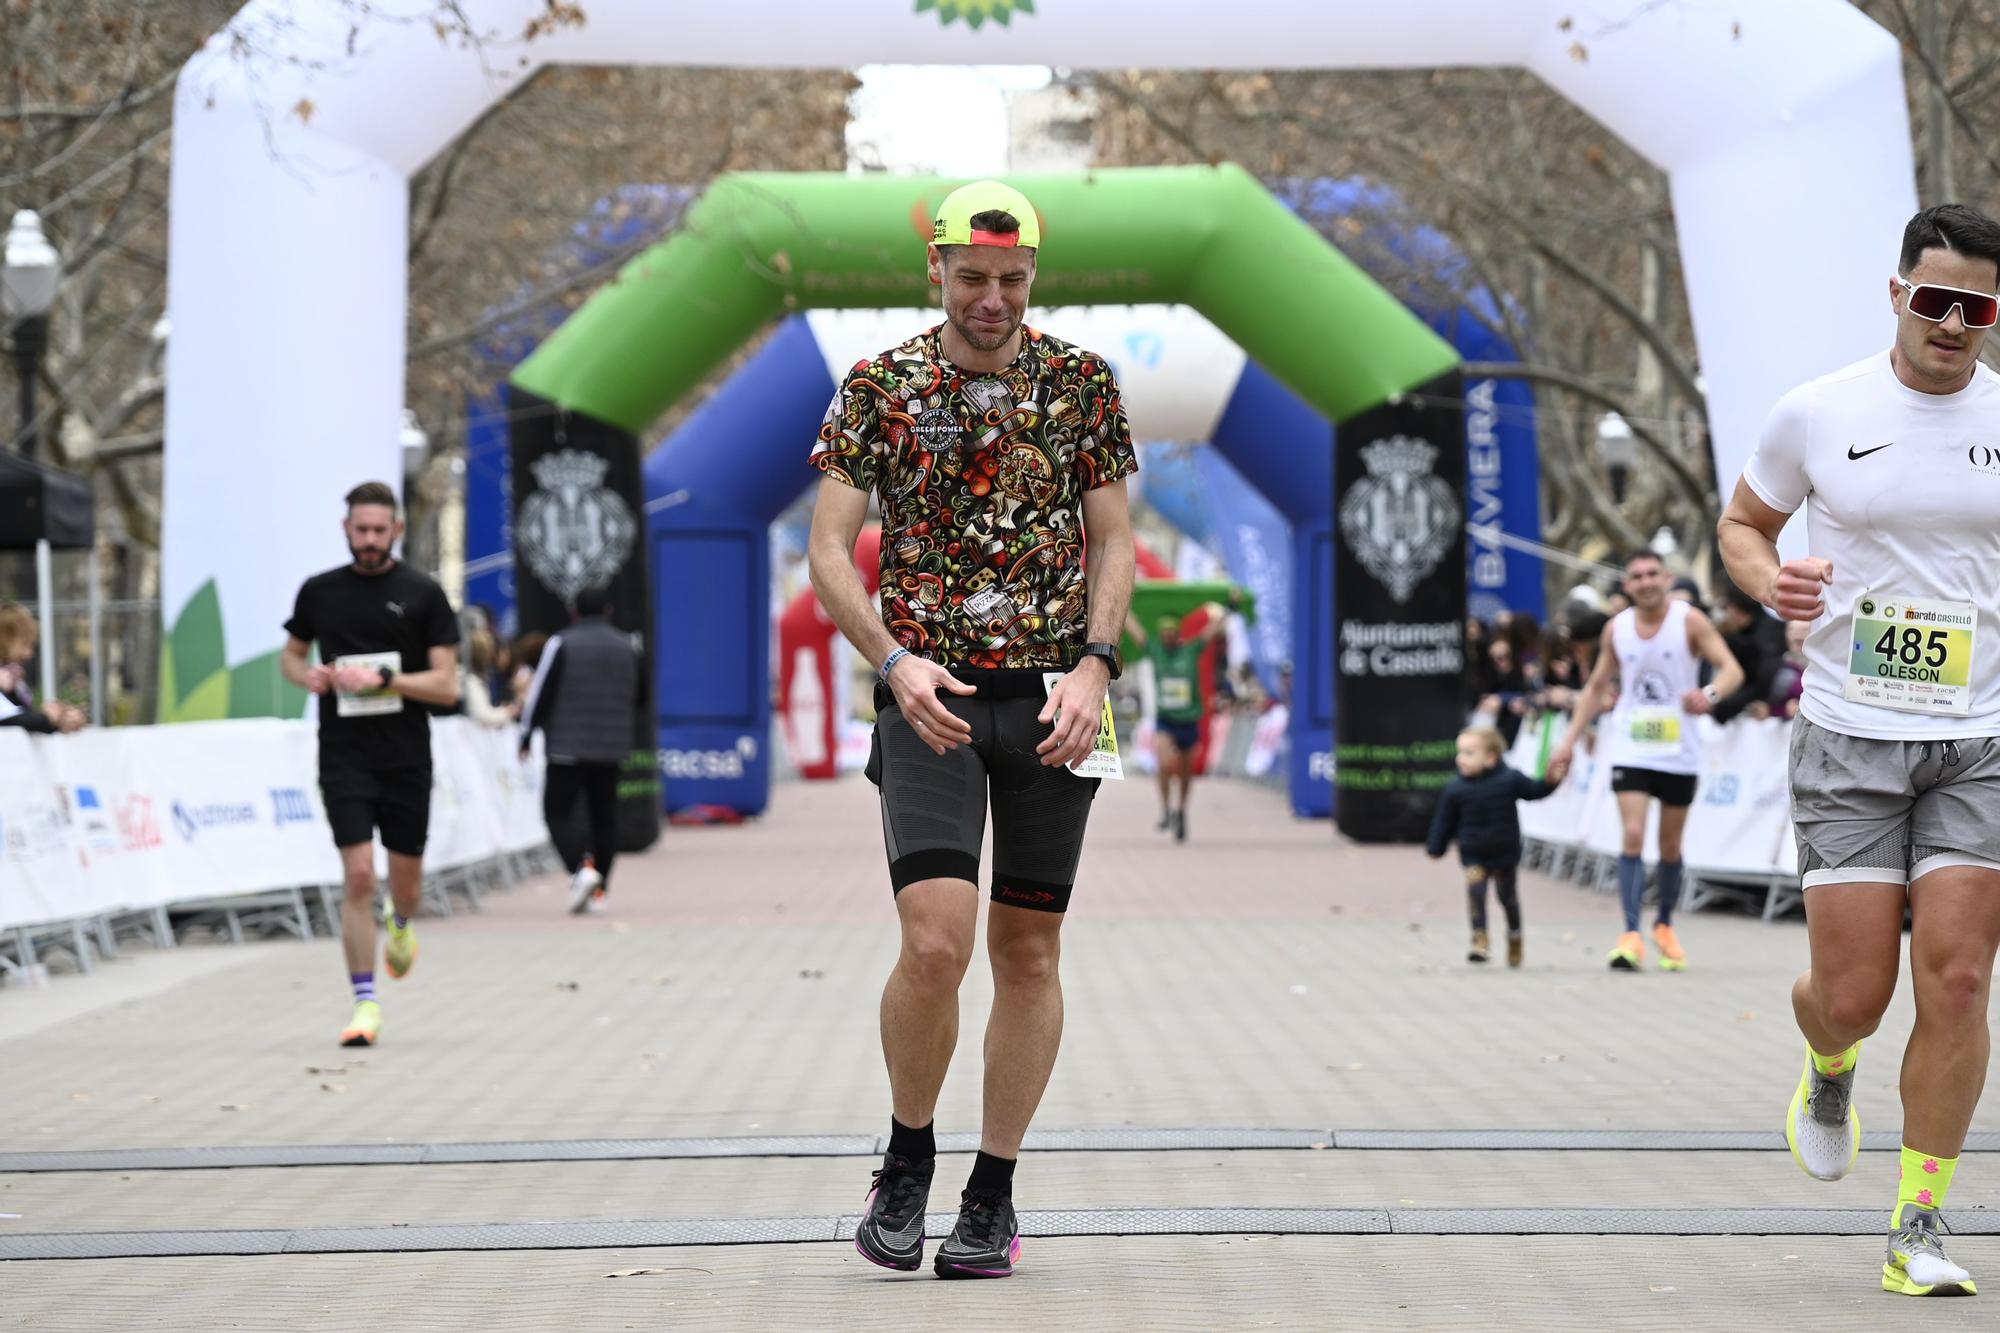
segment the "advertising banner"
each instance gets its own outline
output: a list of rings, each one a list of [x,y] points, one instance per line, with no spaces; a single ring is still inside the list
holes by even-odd
[[[517,386],[509,389],[512,414],[510,460],[515,587],[520,630],[556,633],[571,624],[570,607],[577,594],[587,589],[608,589],[612,623],[645,642],[644,680],[654,680],[652,611],[645,554],[646,519],[637,440],[632,432],[559,407]],[[634,711],[633,758],[619,787],[619,842],[622,850],[641,850],[658,840],[660,809],[655,757],[657,729],[650,697]]]
[[[1458,376],[1454,373],[1429,382],[1414,393],[1342,423],[1335,460],[1336,539],[1334,557],[1337,826],[1343,834],[1364,842],[1416,842],[1424,840],[1437,793],[1455,774],[1455,738],[1464,721],[1466,569],[1463,501],[1465,456]]]

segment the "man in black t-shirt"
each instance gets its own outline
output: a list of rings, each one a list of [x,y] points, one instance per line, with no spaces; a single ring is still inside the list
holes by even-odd
[[[388,937],[384,960],[391,977],[406,976],[416,958],[417,942],[412,920],[420,900],[431,787],[431,757],[427,706],[450,708],[458,703],[457,620],[439,584],[395,560],[393,549],[403,532],[394,492],[384,483],[367,482],[349,492],[344,527],[353,562],[307,579],[299,592],[281,664],[287,680],[319,696],[319,774],[323,797],[344,871],[343,943],[357,1008],[340,1041],[343,1046],[373,1046],[379,1034],[382,1014],[374,992],[375,926],[373,840],[378,828],[388,855],[392,901],[383,914]],[[317,642],[318,662],[309,665],[309,651]]]

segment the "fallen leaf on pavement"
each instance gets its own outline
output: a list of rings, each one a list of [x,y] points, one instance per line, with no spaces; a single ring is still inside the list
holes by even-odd
[[[649,1267],[614,1271],[602,1275],[607,1278],[621,1278],[674,1273],[680,1272],[693,1273],[712,1276],[712,1270],[693,1268]]]

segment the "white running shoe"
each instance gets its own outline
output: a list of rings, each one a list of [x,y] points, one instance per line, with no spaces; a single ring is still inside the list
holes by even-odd
[[[1883,1288],[1889,1292],[1917,1296],[1946,1296],[1977,1295],[1976,1285],[1968,1271],[1950,1261],[1945,1255],[1939,1234],[1940,1214],[1935,1210],[1912,1205],[1905,1207],[1903,1223],[1890,1232],[1883,1272]]]
[[[1795,1159],[1808,1174],[1819,1180],[1832,1181],[1844,1178],[1854,1161],[1862,1139],[1859,1119],[1851,1104],[1854,1064],[1835,1076],[1819,1073],[1808,1050],[1805,1067],[1785,1122],[1786,1140]]]
[[[602,876],[590,862],[586,861],[572,878],[568,907],[570,914],[582,914],[588,910],[592,895],[603,885]]]

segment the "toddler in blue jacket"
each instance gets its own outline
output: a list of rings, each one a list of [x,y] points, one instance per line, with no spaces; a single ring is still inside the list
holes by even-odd
[[[1493,729],[1473,726],[1458,734],[1456,762],[1459,774],[1441,793],[1430,831],[1427,850],[1432,859],[1441,858],[1452,841],[1457,840],[1467,888],[1472,937],[1467,957],[1473,963],[1486,963],[1491,955],[1487,918],[1487,893],[1489,884],[1501,903],[1508,925],[1508,966],[1520,967],[1524,950],[1516,877],[1523,849],[1516,801],[1544,799],[1558,788],[1556,784],[1527,777],[1505,765],[1503,738]]]

